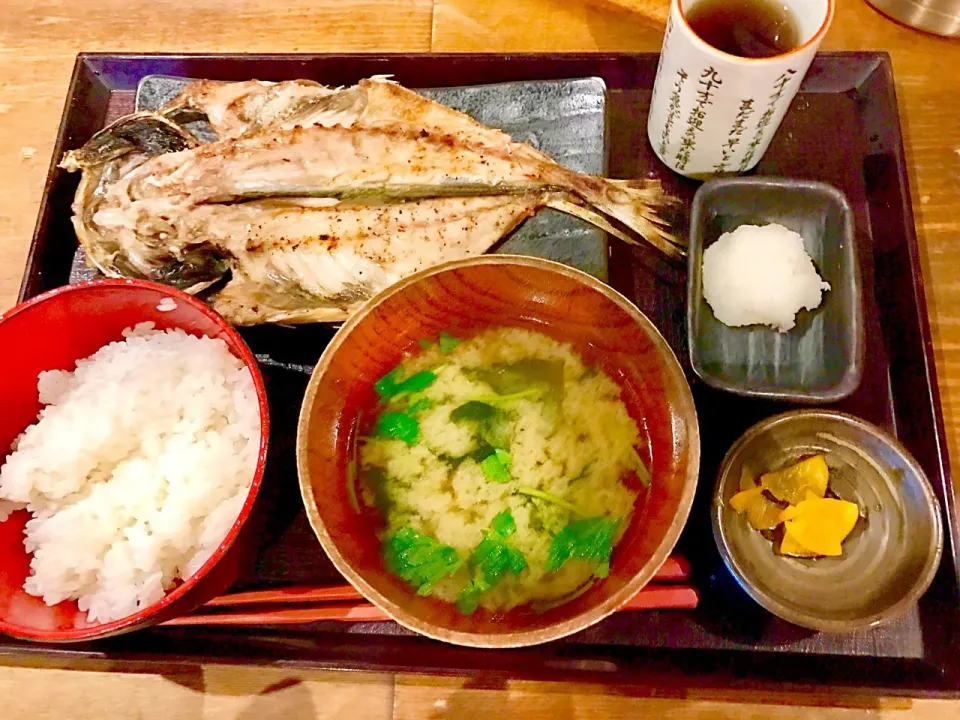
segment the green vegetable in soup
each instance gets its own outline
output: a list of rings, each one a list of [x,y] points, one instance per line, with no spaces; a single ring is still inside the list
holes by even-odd
[[[412,402],[405,412],[411,415],[428,410],[434,407],[435,403],[429,398],[421,397]]]
[[[375,383],[374,389],[381,397],[388,398],[404,393],[410,393],[423,391],[437,380],[437,374],[431,371],[421,371],[404,380],[399,380],[403,369],[399,366],[386,374]]]
[[[504,538],[508,538],[514,534],[517,529],[516,524],[511,512],[507,509],[495,516],[491,523],[491,531],[499,535]]]
[[[528,390],[534,386],[540,386],[551,392],[562,395],[564,376],[564,364],[562,360],[546,360],[535,358],[529,358],[512,363],[496,365],[486,368],[477,369],[473,373],[477,379],[488,385],[499,395],[511,395]]]
[[[433,342],[424,338],[422,338],[417,340],[419,347],[424,350],[431,348],[434,344]]]
[[[410,392],[419,392],[424,390],[436,381],[437,376],[433,371],[426,370],[416,373],[409,378],[401,382],[397,387],[399,393]]]
[[[516,524],[509,510],[505,510],[493,518],[490,529],[484,532],[484,537],[471,554],[468,563],[471,573],[471,580],[461,592],[457,601],[459,609],[465,614],[471,614],[476,610],[481,596],[495,586],[508,572],[518,576],[528,566],[522,553],[509,542],[508,538],[516,532]]]
[[[645,487],[649,487],[652,480],[650,472],[643,460],[635,448],[631,447],[631,449],[634,461],[634,469],[641,483]]]
[[[477,434],[482,443],[491,447],[504,449],[509,448],[511,442],[509,421],[505,413],[497,407],[481,401],[472,400],[454,409],[450,415],[451,421],[460,424],[467,422],[476,423]]]
[[[544,386],[538,386],[507,395],[485,395],[474,398],[469,402],[475,402],[492,406],[501,409],[506,409],[513,405],[517,400],[526,399],[539,399],[543,397],[545,390]]]
[[[403,372],[402,367],[398,366],[392,369],[377,381],[374,385],[375,391],[382,397],[387,397],[395,394],[397,385],[399,381],[400,376]]]
[[[357,464],[355,460],[350,460],[347,465],[346,480],[346,486],[348,502],[350,506],[356,513],[360,513],[360,508],[356,492]]]
[[[480,438],[491,446],[498,449],[509,449],[511,442],[510,424],[505,416],[500,416],[480,426]]]
[[[477,464],[481,463],[494,452],[495,448],[486,443],[481,441],[478,447],[460,460],[466,459],[467,457],[473,459]]]
[[[477,421],[481,422],[489,420],[501,412],[499,409],[489,404],[479,401],[470,401],[452,410],[450,416],[450,420],[456,423],[460,423],[468,421]]]
[[[418,421],[409,414],[401,412],[384,412],[377,420],[376,427],[378,434],[387,438],[400,440],[411,446],[418,444],[420,431]]]
[[[528,358],[517,362],[472,370],[471,374],[476,379],[489,385],[496,394],[473,399],[502,408],[508,408],[517,400],[526,399],[542,402],[542,415],[549,420],[550,428],[546,436],[551,437],[558,429],[560,425],[564,383],[564,362],[560,360],[545,360],[537,358]]]
[[[597,565],[593,575],[599,578],[605,578],[609,573],[609,565],[614,540],[619,524],[619,520],[609,517],[597,517],[572,521],[555,536],[547,557],[546,570],[550,572],[558,570],[569,560],[595,561]]]
[[[512,479],[509,470],[512,459],[509,453],[500,449],[495,449],[479,464],[484,475],[490,480],[500,483],[507,483]]]
[[[376,466],[372,466],[365,469],[361,475],[361,481],[364,487],[368,489],[372,496],[373,505],[382,516],[386,517],[391,510],[393,503],[388,492],[388,477],[384,469]]]
[[[549,502],[565,509],[577,515],[584,515],[583,511],[575,505],[563,499],[552,493],[525,486],[518,487],[516,492],[523,495]]]
[[[453,351],[461,342],[461,340],[450,334],[445,331],[441,331],[439,335],[439,346],[442,353],[447,354]]]
[[[384,550],[385,558],[388,569],[416,588],[418,595],[425,596],[430,595],[436,583],[442,579],[455,573],[462,566],[462,560],[455,549],[407,527],[402,529],[386,540]]]

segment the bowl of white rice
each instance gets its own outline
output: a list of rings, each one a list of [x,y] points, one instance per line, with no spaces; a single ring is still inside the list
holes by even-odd
[[[220,316],[186,293],[146,281],[101,280],[59,288],[39,296],[0,316],[0,346],[5,349],[0,376],[0,581],[0,632],[37,641],[66,642],[106,637],[159,623],[190,611],[228,588],[255,549],[255,522],[248,523],[265,464],[268,429],[267,397],[255,358],[237,332]]]

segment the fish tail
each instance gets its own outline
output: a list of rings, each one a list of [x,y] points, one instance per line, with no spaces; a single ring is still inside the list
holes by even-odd
[[[685,256],[685,243],[669,231],[658,210],[673,201],[664,194],[659,182],[652,180],[611,180],[603,178],[581,178],[589,181],[584,183],[584,190],[579,193],[594,208],[605,215],[618,221],[669,256],[680,259]]]
[[[551,199],[551,207],[582,218],[620,239],[634,245],[638,244],[637,235],[670,257],[681,260],[685,255],[685,243],[679,238],[670,233],[658,210],[672,204],[674,200],[664,193],[659,182],[652,180],[613,180],[606,178],[582,175],[556,166],[561,175],[555,178],[557,185],[569,187],[571,193],[585,203],[585,207],[560,196]],[[624,226],[628,232],[616,227],[615,222]],[[598,216],[605,220],[602,225]]]
[[[665,220],[660,216],[659,211],[675,204],[676,200],[666,195],[657,180],[617,180],[591,175],[584,175],[551,162],[539,162],[538,175],[555,187],[567,188],[570,194],[589,206],[575,208],[565,204],[564,198],[554,198],[555,209],[574,214],[601,227],[595,216],[602,215],[607,221],[602,228],[619,239],[637,246],[639,236],[671,258],[680,260],[686,255],[685,242],[671,233]],[[617,224],[622,225],[628,232],[618,229],[610,230]]]
[[[578,202],[569,195],[557,193],[546,198],[545,206],[583,220],[629,244],[637,244],[636,238],[613,225],[606,217],[590,207]]]

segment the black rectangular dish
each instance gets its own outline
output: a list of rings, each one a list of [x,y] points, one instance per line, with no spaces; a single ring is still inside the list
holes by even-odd
[[[447,646],[412,635],[392,623],[342,624],[331,622],[299,626],[235,628],[157,628],[95,643],[53,647],[0,637],[0,662],[98,669],[159,670],[171,663],[217,662],[449,674],[482,672],[529,678],[595,680],[663,686],[739,687],[960,696],[960,658],[951,647],[960,624],[956,517],[890,60],[882,52],[820,55],[757,173],[823,181],[842,189],[853,207],[863,284],[867,360],[860,389],[836,406],[888,429],[915,455],[935,486],[948,532],[948,547],[933,587],[911,613],[889,626],[845,636],[808,632],[765,614],[744,595],[723,566],[711,536],[709,511],[714,474],[724,452],[750,424],[790,406],[727,394],[698,382],[687,364],[685,321],[686,269],[664,263],[647,251],[610,243],[609,281],[654,321],[685,365],[696,399],[703,442],[702,470],[696,503],[677,550],[689,557],[702,604],[696,611],[660,611],[619,614],[568,640],[524,650],[484,651]],[[20,295],[22,300],[68,282],[77,241],[70,223],[70,206],[77,179],[55,169],[63,151],[78,147],[111,118],[130,110],[139,80],[152,74],[228,80],[309,78],[336,86],[377,74],[391,74],[407,87],[442,87],[524,80],[599,77],[606,83],[608,171],[613,178],[655,177],[683,201],[673,221],[684,232],[696,183],[674,176],[656,160],[646,138],[646,114],[657,65],[657,55],[228,55],[188,56],[84,54],[78,57]],[[238,584],[236,590],[341,582],[313,536],[300,505],[293,451],[296,417],[309,371],[333,333],[327,326],[306,326],[294,330],[272,327],[244,328],[244,337],[264,363],[272,414],[271,456],[260,501],[270,520],[258,563]]]

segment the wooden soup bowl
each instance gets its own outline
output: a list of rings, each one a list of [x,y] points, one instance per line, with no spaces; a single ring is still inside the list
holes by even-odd
[[[309,520],[320,542],[336,567],[365,597],[402,625],[429,637],[461,645],[491,648],[530,646],[570,635],[606,618],[647,584],[670,554],[688,517],[698,477],[700,446],[696,413],[689,386],[673,352],[651,322],[623,296],[589,275],[557,263],[529,257],[487,255],[448,263],[414,274],[377,295],[344,324],[321,357],[308,387],[299,421],[297,455],[301,490]],[[387,570],[381,552],[376,514],[351,508],[347,480],[351,434],[357,417],[377,404],[373,384],[410,353],[418,350],[417,339],[434,338],[443,330],[465,338],[487,329],[507,326],[530,329],[573,345],[588,365],[600,367],[621,386],[623,401],[651,444],[653,481],[649,490],[641,489],[630,524],[613,554],[609,576],[572,601],[540,614],[525,606],[494,614],[480,608],[471,616],[462,615],[454,605],[416,595],[412,588]]]

